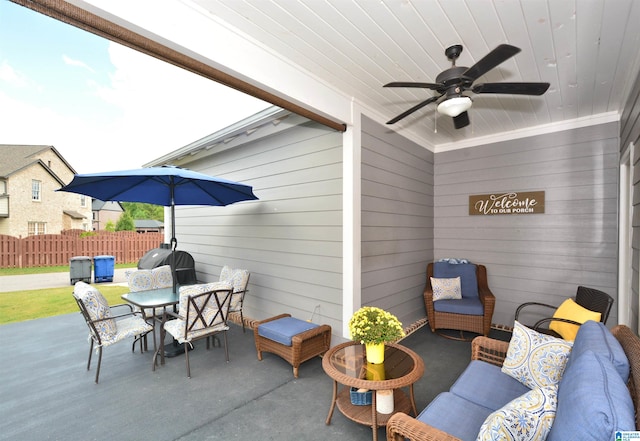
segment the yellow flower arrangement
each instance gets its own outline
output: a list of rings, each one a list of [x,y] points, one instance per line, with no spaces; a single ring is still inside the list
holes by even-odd
[[[367,307],[361,308],[353,314],[349,322],[349,329],[351,337],[354,341],[359,341],[363,344],[372,343],[376,344],[398,340],[405,335],[401,322],[395,316],[388,312],[376,307]]]

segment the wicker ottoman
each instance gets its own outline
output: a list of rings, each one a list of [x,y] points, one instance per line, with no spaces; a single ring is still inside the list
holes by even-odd
[[[294,318],[289,314],[283,314],[257,322],[254,327],[254,335],[258,359],[262,361],[262,352],[269,352],[280,356],[292,365],[294,377],[298,379],[298,369],[300,364],[316,356],[321,355],[329,349],[331,341],[331,327],[327,325],[319,325]]]

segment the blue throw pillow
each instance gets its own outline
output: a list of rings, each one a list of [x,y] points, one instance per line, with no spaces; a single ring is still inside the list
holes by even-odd
[[[447,262],[435,262],[433,268],[433,278],[453,278],[460,277],[461,283],[462,298],[478,298],[478,289],[476,273],[476,265],[471,263],[463,264],[454,264]]]

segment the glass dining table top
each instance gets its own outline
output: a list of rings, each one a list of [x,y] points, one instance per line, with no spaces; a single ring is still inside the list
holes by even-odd
[[[160,307],[172,305],[179,303],[179,292],[173,292],[173,288],[169,288],[162,288],[144,291],[126,293],[121,296],[122,299],[136,306],[143,308]]]

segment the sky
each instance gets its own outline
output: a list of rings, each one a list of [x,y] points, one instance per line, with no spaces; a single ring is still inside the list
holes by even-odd
[[[78,174],[137,168],[150,161],[180,148],[256,113],[271,105],[264,102],[158,60],[5,0],[0,0],[0,144],[53,145]]]

